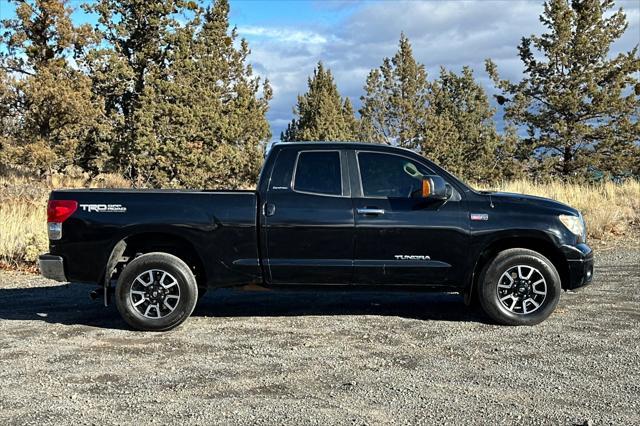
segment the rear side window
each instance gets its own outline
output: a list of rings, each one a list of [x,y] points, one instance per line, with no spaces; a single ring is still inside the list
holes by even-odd
[[[279,153],[275,164],[270,183],[269,190],[289,190],[292,180],[293,171],[297,155],[297,151],[292,149],[282,149]]]
[[[342,195],[342,183],[339,151],[307,151],[299,154],[295,172],[294,190],[302,192],[307,192],[328,195]]]

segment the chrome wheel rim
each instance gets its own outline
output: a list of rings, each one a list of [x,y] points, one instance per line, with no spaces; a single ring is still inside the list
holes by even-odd
[[[542,307],[546,299],[548,290],[546,280],[540,271],[533,267],[526,265],[517,265],[508,269],[503,273],[498,281],[497,288],[497,295],[502,307],[515,314],[524,315],[530,314],[536,311]]]
[[[130,300],[132,305],[142,316],[152,319],[159,319],[165,317],[173,312],[180,302],[180,287],[175,277],[166,271],[158,269],[152,269],[144,272],[136,277],[130,289]]]

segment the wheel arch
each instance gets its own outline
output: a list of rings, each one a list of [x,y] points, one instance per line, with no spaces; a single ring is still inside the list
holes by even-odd
[[[557,270],[561,280],[561,287],[566,290],[569,279],[569,266],[565,257],[558,247],[545,235],[514,236],[499,238],[493,241],[481,250],[473,268],[471,279],[465,290],[465,303],[470,303],[472,297],[477,287],[477,282],[484,267],[499,253],[505,250],[516,248],[528,249],[539,253],[548,259]]]
[[[194,274],[199,287],[206,287],[207,280],[207,276],[203,261],[192,243],[185,238],[175,234],[163,232],[139,232],[127,236],[121,239],[114,245],[109,257],[104,275],[107,279],[111,279],[113,275],[119,273],[118,265],[125,265],[139,255],[154,252],[162,252],[174,255],[184,261]]]

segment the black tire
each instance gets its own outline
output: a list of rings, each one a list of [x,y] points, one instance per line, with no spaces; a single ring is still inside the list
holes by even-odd
[[[136,258],[127,265],[120,275],[116,285],[115,296],[117,308],[124,320],[135,329],[143,331],[165,331],[175,328],[186,320],[194,310],[198,297],[198,289],[195,277],[189,267],[180,258],[166,253],[156,252],[142,255]],[[151,292],[151,285],[159,290],[155,293],[143,296],[134,293]],[[160,294],[153,304],[146,297],[155,297],[156,293]],[[163,297],[171,297],[166,299],[162,298],[163,291],[167,294]],[[158,318],[150,318],[152,313]],[[168,302],[175,299],[177,302]],[[139,307],[134,306],[135,302]],[[173,303],[173,310],[170,310]]]
[[[500,324],[517,326],[522,325],[534,325],[543,321],[551,315],[557,306],[561,291],[561,280],[555,267],[548,259],[539,253],[526,249],[515,248],[502,251],[490,262],[484,268],[479,278],[478,285],[478,293],[480,304],[483,310],[491,319]],[[527,280],[521,278],[532,271]],[[540,294],[544,291],[545,295]]]

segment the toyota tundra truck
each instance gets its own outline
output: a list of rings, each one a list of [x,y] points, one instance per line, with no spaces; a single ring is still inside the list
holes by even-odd
[[[466,305],[477,302],[490,319],[503,325],[534,325],[546,319],[554,311],[562,290],[575,289],[592,282],[593,254],[586,242],[586,228],[579,210],[552,200],[519,194],[477,191],[440,167],[412,151],[392,146],[363,143],[302,142],[274,144],[267,157],[255,191],[89,189],[52,191],[48,204],[49,252],[38,259],[43,276],[59,281],[97,284],[106,306],[112,298],[124,320],[134,329],[160,331],[174,328],[189,318],[200,296],[208,289],[245,286],[270,289],[358,290],[390,290],[452,292],[463,294]]]

